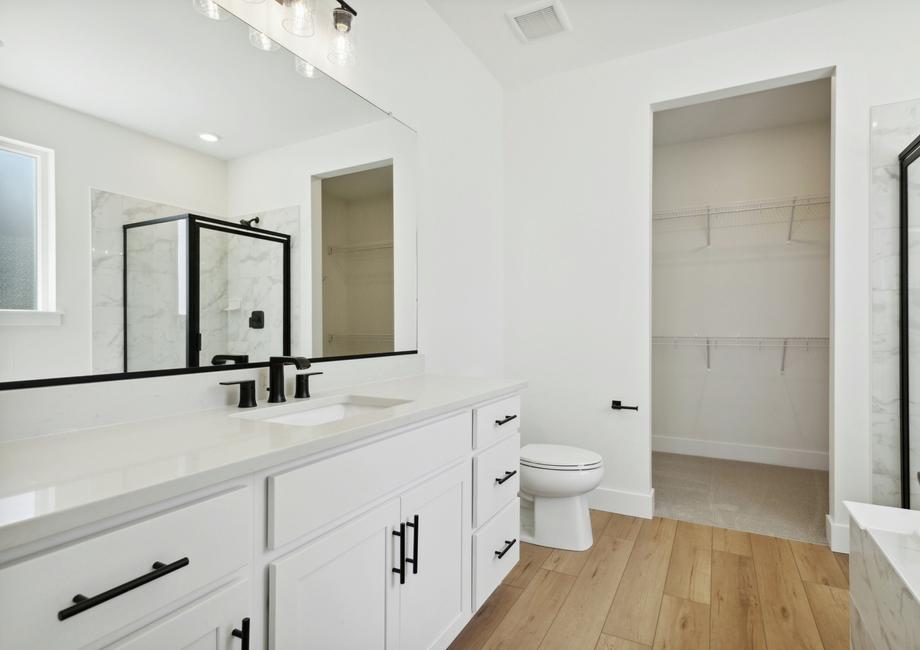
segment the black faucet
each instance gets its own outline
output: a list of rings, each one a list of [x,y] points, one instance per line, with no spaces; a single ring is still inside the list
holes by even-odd
[[[268,389],[269,393],[268,403],[277,403],[286,402],[284,380],[284,366],[288,364],[293,364],[297,369],[302,370],[308,369],[311,365],[309,359],[302,357],[289,357],[279,356],[279,357],[269,357],[269,385]]]
[[[213,365],[223,365],[229,362],[235,364],[244,363],[248,363],[249,360],[248,355],[242,354],[243,355],[218,354],[213,356],[211,363]]]

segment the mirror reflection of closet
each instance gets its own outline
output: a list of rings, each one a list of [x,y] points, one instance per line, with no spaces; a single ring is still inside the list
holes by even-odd
[[[916,163],[920,155],[920,136],[899,155],[900,177],[900,337],[901,361],[900,365],[901,453],[901,495],[902,507],[920,509],[920,454],[912,450],[912,432],[920,439],[920,423],[914,424],[920,414],[920,380],[911,380],[911,374],[920,368],[920,342],[916,339],[920,330],[920,309],[916,308],[920,294],[920,287],[914,267],[920,268],[920,250],[910,245],[920,232],[920,164]]]

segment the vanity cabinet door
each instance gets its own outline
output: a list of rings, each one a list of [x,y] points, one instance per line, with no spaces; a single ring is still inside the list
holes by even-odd
[[[399,567],[399,539],[393,535],[394,527],[398,530],[400,518],[400,502],[395,498],[324,536],[269,564],[270,593],[269,606],[270,646],[275,650],[291,650],[313,648],[351,650],[397,649],[399,595],[399,576],[391,570]]]
[[[405,583],[400,588],[400,650],[412,650],[447,646],[469,619],[471,606],[470,585],[470,489],[471,473],[470,462],[466,461],[413,489],[401,498],[402,517],[406,525],[407,562]]]
[[[252,586],[248,580],[242,580],[202,599],[144,628],[138,632],[110,646],[110,650],[161,650],[165,648],[180,648],[190,650],[238,650],[243,648],[243,632],[248,630],[243,623],[244,618],[253,615],[251,604]],[[240,637],[234,636],[233,630],[238,630]],[[253,646],[258,647],[254,639],[250,639]]]

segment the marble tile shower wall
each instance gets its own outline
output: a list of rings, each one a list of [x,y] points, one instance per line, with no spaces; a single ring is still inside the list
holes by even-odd
[[[895,506],[900,505],[899,332],[899,179],[898,154],[920,134],[920,99],[875,107],[871,111],[871,161],[872,323],[872,439],[873,501],[878,504]],[[909,281],[910,301],[918,307],[911,310],[909,328],[914,336],[920,329],[920,255],[912,265]],[[908,235],[910,248],[917,251],[920,244],[920,222],[910,224]],[[911,466],[916,470],[920,464],[920,438],[911,445]],[[910,351],[912,372],[920,372],[920,344]],[[920,201],[920,185],[911,189],[911,201]],[[912,498],[912,503],[920,504],[920,493]],[[914,484],[912,493],[920,492],[920,485]]]
[[[282,350],[283,300],[282,286],[283,252],[277,244],[253,238],[233,237],[228,244],[228,279],[227,344],[231,354],[249,354],[252,359],[263,359]],[[259,216],[261,228],[292,235],[292,267],[296,265],[299,258],[298,236],[300,220],[299,207],[293,206],[251,215],[244,218]],[[299,323],[299,274],[292,268],[292,323]],[[265,312],[265,327],[261,329],[250,328],[248,322],[251,312],[258,309]],[[291,335],[291,351],[295,354],[303,353],[298,327],[293,327]]]
[[[93,374],[123,372],[123,276],[122,225],[180,214],[186,212],[178,207],[139,199],[101,190],[91,189],[92,243],[92,270]]]

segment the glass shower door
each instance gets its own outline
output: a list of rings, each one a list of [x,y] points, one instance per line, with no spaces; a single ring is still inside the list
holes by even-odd
[[[179,368],[186,366],[187,301],[186,296],[187,273],[186,252],[187,223],[185,219],[174,219],[130,224],[124,228],[124,334],[124,372]]]

